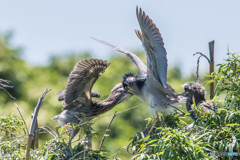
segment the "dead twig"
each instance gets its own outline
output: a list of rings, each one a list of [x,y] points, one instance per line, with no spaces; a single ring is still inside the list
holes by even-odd
[[[31,142],[35,132],[35,127],[37,119],[38,114],[41,104],[41,103],[45,96],[51,89],[46,89],[41,97],[40,97],[36,106],[35,109],[32,122],[30,130],[28,137],[27,147],[26,152],[26,160],[29,160],[30,156],[30,150]]]
[[[12,99],[17,99],[11,95],[5,88],[12,88],[15,86],[11,86],[8,84],[12,81],[1,79],[0,80],[0,89],[4,90]],[[4,83],[5,83],[5,84],[4,85]]]
[[[17,104],[15,103],[14,103],[17,108],[18,111],[24,123],[27,133],[29,133],[27,125],[25,120],[24,119],[22,114]]]
[[[209,72],[211,73],[209,73],[211,76],[214,71],[214,45],[215,41],[214,40],[210,42],[209,41],[209,46],[210,60],[210,68]],[[212,99],[213,98],[215,93],[214,90],[214,82],[211,82],[210,85],[210,99]],[[212,77],[209,78],[212,80]]]
[[[122,147],[118,152],[117,152],[108,157],[109,158],[110,158],[114,156],[127,149],[127,146]]]
[[[69,160],[73,160],[75,157],[84,152],[85,153],[85,148],[83,151],[79,152],[69,159]],[[85,156],[85,154],[83,155]]]
[[[197,63],[197,67],[196,76],[197,74],[196,82],[200,81],[199,80],[199,68],[200,58],[202,57],[206,58],[209,64],[210,64],[210,59],[204,54],[200,52],[196,52],[198,53],[193,54],[193,56],[197,55],[201,55],[198,57]]]
[[[184,111],[177,107],[173,105],[169,104],[169,106],[170,106],[181,112],[183,115],[187,115],[186,114]]]
[[[100,144],[99,149],[100,151],[101,149],[102,146],[108,131],[109,131],[109,129],[113,121],[113,120],[116,116],[117,111],[116,111],[113,116],[105,131],[104,135]]]
[[[209,71],[210,77],[214,71],[214,46],[215,42],[214,40],[210,42],[209,43],[209,57],[211,58],[209,58],[204,54],[200,52],[198,52],[192,55],[194,56],[198,54],[201,55],[198,58],[197,63],[197,67],[196,76],[197,74],[196,82],[199,81],[199,67],[200,59],[201,57],[205,57],[207,60],[209,64]],[[212,99],[213,98],[215,93],[214,86],[214,82],[211,82],[210,85],[210,99]],[[209,78],[212,80],[212,77]]]
[[[53,130],[49,127],[47,126],[42,126],[38,128],[46,131],[45,133],[49,133],[51,135],[55,138],[57,137]]]

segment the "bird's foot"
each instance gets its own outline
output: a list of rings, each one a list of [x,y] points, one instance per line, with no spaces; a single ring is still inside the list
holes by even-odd
[[[147,136],[149,136],[155,126],[156,126],[157,122],[160,122],[159,116],[157,112],[156,113],[156,117],[151,128],[150,129]]]

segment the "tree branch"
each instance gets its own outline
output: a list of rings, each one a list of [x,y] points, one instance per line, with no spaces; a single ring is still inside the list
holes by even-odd
[[[28,137],[28,140],[26,154],[26,160],[29,160],[30,156],[30,148],[32,139],[35,131],[35,127],[37,119],[38,114],[41,104],[41,103],[45,96],[51,89],[49,89],[47,88],[44,92],[42,96],[43,97],[40,97],[36,106],[35,109],[32,122],[30,130]]]
[[[108,131],[109,131],[109,129],[112,123],[114,118],[116,117],[117,111],[116,111],[113,116],[111,120],[106,129],[101,142],[99,148],[100,151],[101,149],[102,146]]]

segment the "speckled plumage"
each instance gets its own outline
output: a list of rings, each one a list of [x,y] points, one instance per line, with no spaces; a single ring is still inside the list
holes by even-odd
[[[208,112],[215,111],[215,109],[212,103],[207,101],[205,97],[206,94],[205,89],[202,85],[197,82],[188,82],[183,85],[184,91],[187,98],[186,103],[186,107],[188,111],[192,111],[192,109],[194,106],[193,98],[194,98],[196,106],[200,106],[201,108],[201,112]],[[196,120],[196,113],[192,112],[190,115],[193,120]]]
[[[132,96],[130,95],[132,94],[126,93],[121,83],[117,84],[111,91],[109,96],[103,101],[97,100],[92,100],[92,97],[99,95],[92,91],[91,93],[92,87],[98,78],[105,70],[109,65],[107,61],[95,59],[84,59],[86,60],[79,61],[76,65],[74,69],[69,76],[67,85],[65,90],[58,93],[59,97],[58,100],[64,100],[63,107],[63,111],[58,115],[52,118],[54,120],[58,120],[60,125],[62,126],[65,124],[72,122],[78,124],[83,116],[89,119],[99,115],[108,111],[118,104]],[[79,128],[74,129],[70,138],[69,143],[73,139],[78,132]]]

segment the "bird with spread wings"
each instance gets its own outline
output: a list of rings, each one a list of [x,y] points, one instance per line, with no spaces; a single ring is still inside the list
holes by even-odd
[[[58,115],[52,118],[54,120],[58,120],[61,127],[66,124],[72,122],[78,124],[82,121],[83,117],[90,119],[94,117],[104,113],[108,111],[118,104],[131,97],[132,94],[125,91],[121,83],[117,84],[111,91],[108,97],[102,101],[98,100],[93,100],[92,97],[97,97],[101,96],[96,92],[92,92],[92,88],[94,84],[99,77],[105,70],[110,64],[106,60],[92,59],[85,59],[78,62],[75,67],[73,71],[70,73],[66,87],[66,89],[57,93],[59,97],[58,100],[61,101],[63,100],[63,111]],[[75,128],[74,127],[69,140],[70,144],[72,140],[76,135],[79,131],[79,127]]]
[[[141,60],[141,59],[134,54],[126,50],[119,48],[119,47],[104,41],[94,38],[92,38],[99,42],[109,46],[120,52],[125,54],[137,67],[140,74],[140,76],[130,73],[123,75],[123,85],[127,92],[131,93],[138,96],[141,99],[150,105],[151,110],[154,117],[156,117],[156,112],[160,112],[164,114],[170,114],[174,109],[181,110],[173,104],[180,103],[184,103],[186,100],[186,98],[176,93],[172,87],[167,83],[167,69],[168,65],[167,60],[167,54],[162,37],[159,30],[150,18],[145,13],[142,9],[137,7],[136,11],[137,17],[138,22],[140,26],[140,30],[135,30],[136,35],[141,41],[145,49],[147,58],[147,67]]]

